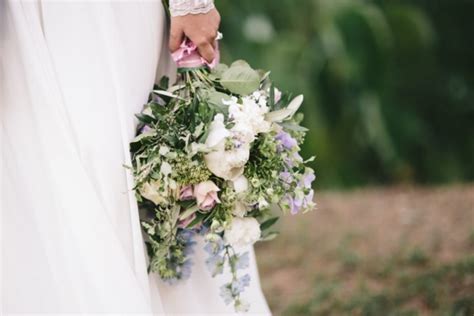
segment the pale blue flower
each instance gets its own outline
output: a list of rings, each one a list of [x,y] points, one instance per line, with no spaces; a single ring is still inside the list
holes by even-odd
[[[236,269],[243,269],[248,268],[249,264],[249,252],[246,252],[243,254],[236,257],[238,258],[236,263],[235,266]]]
[[[231,285],[230,283],[226,283],[220,287],[220,295],[223,299],[226,305],[230,304],[234,299],[234,296],[231,289]]]
[[[206,259],[206,265],[213,277],[217,275],[222,273],[224,268],[224,258],[223,258],[219,256],[211,256]]]

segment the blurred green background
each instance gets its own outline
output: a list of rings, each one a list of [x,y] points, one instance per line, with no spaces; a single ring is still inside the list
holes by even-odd
[[[433,315],[474,316],[474,310],[474,104],[474,0],[363,1],[358,0],[239,0],[237,1],[215,1],[222,17],[221,29],[224,35],[221,47],[224,63],[245,58],[253,67],[271,70],[273,80],[280,89],[304,94],[305,126],[310,128],[303,150],[305,157],[317,155],[313,165],[318,177],[315,183],[318,210],[296,216],[284,216],[278,225],[281,235],[273,241],[256,245],[262,287],[274,315],[359,315],[374,316],[397,315]]]
[[[316,184],[318,188],[350,187],[371,184],[404,183],[438,184],[474,180],[474,17],[474,1],[451,0],[399,1],[327,0],[240,0],[236,1],[218,1],[217,5],[222,17],[221,29],[224,34],[222,49],[224,62],[242,58],[248,61],[253,67],[271,70],[273,79],[281,90],[304,94],[305,125],[311,129],[303,149],[306,156],[317,155],[313,166],[319,177]]]

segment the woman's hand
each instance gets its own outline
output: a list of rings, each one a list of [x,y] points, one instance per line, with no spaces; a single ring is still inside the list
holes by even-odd
[[[177,50],[185,37],[189,38],[198,48],[200,55],[210,63],[215,57],[215,40],[217,36],[220,22],[220,15],[216,9],[213,9],[204,14],[189,14],[182,16],[171,17],[171,22],[169,46],[172,53]]]

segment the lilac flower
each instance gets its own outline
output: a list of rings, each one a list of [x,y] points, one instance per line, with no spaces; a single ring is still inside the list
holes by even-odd
[[[147,125],[145,125],[141,128],[140,133],[146,133],[151,131],[153,129]]]
[[[293,215],[297,214],[300,210],[303,204],[303,200],[293,198],[290,194],[286,195],[284,199],[285,199],[290,209],[290,213]]]
[[[311,203],[313,202],[314,195],[314,191],[312,188],[309,193],[305,196],[304,201],[304,206],[306,207]]]
[[[310,171],[305,173],[300,181],[300,185],[303,186],[305,187],[303,188],[311,188],[312,183],[315,179],[316,178],[313,171],[310,168]]]
[[[290,150],[297,146],[297,141],[288,133],[282,130],[277,134],[276,138],[280,143],[283,147],[285,149]]]
[[[292,174],[291,173],[287,171],[284,171],[280,173],[280,179],[284,181],[286,183],[290,184],[292,182],[293,178]]]

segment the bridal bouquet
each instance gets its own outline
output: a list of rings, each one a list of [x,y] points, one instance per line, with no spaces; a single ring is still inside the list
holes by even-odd
[[[237,311],[245,311],[249,306],[239,296],[250,281],[249,275],[240,271],[248,266],[248,247],[260,240],[269,240],[277,235],[271,228],[279,217],[274,215],[276,205],[285,213],[295,214],[311,210],[314,206],[311,184],[315,177],[313,171],[299,153],[306,131],[300,124],[303,116],[297,111],[303,100],[302,94],[293,98],[288,94],[283,94],[273,85],[267,72],[252,69],[244,60],[236,61],[229,66],[206,64],[196,52],[196,46],[185,40],[180,50],[173,55],[179,66],[178,81],[170,86],[167,78],[163,78],[153,91],[142,113],[136,115],[140,122],[137,137],[130,143],[136,192],[150,260],[149,270],[169,282],[186,279],[191,272],[194,235],[203,234],[209,256],[206,263],[214,277],[229,268],[232,278],[221,287],[221,295],[227,304],[233,303]]]

